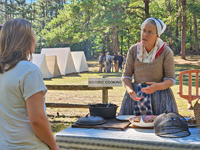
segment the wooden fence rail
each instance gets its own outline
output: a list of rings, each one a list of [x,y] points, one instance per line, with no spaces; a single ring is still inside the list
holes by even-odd
[[[88,87],[88,85],[46,85],[47,89],[50,90],[102,90],[102,103],[108,103],[108,89],[113,89],[113,87]],[[57,108],[88,108],[88,105],[84,104],[78,104],[62,103],[46,103],[46,107]]]

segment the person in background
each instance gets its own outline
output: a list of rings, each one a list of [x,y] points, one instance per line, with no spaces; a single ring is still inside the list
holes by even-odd
[[[107,67],[106,58],[108,54],[106,52],[106,55],[104,57],[104,72],[107,72]]]
[[[120,52],[118,53],[119,59],[119,69],[122,70],[123,57]]]
[[[109,53],[108,51],[106,57],[107,71],[108,73],[111,72],[111,67],[113,59],[113,58]]]
[[[166,26],[160,19],[156,18],[148,18],[142,23],[141,28],[141,41],[131,46],[128,52],[125,66],[124,71],[122,75],[122,80],[124,85],[126,89],[126,93],[124,97],[119,115],[159,115],[165,112],[165,110],[173,112],[178,112],[176,102],[172,90],[169,88],[174,85],[176,81],[175,76],[175,70],[173,52],[167,44],[160,39],[160,35],[163,33],[166,28]],[[132,75],[134,75],[134,83],[132,83]]]
[[[0,38],[0,149],[5,150],[47,150],[58,150],[60,149],[56,142],[52,133],[50,125],[47,117],[45,111],[45,104],[44,97],[47,89],[43,81],[43,78],[40,69],[34,64],[27,59],[32,58],[32,54],[35,50],[35,39],[34,34],[31,23],[24,19],[17,18],[17,19],[10,20],[5,23],[2,28]]]
[[[122,66],[123,70],[126,62],[126,54],[123,55],[123,61],[124,59],[123,64],[123,68]]]
[[[101,51],[99,58],[99,72],[102,73],[103,65],[103,53]]]
[[[114,62],[115,72],[118,72],[119,70],[119,57],[117,53],[115,51],[114,53]]]

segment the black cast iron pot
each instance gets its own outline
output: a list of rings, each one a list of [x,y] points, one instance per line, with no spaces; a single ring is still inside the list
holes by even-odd
[[[104,104],[100,103],[97,103],[99,104],[91,104],[87,105],[89,106],[89,109],[90,113],[94,113],[96,116],[100,116],[104,118],[104,119],[108,119],[115,118],[116,116],[116,111],[118,107],[117,105],[113,104],[109,104],[109,108],[108,106],[107,108],[108,104],[102,103]]]

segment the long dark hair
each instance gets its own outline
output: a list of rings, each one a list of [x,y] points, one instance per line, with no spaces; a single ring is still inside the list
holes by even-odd
[[[33,39],[32,30],[32,26],[30,22],[24,19],[18,18],[16,19],[10,20],[6,22],[3,26],[1,30],[0,39],[0,73],[2,73],[5,71],[7,71],[15,67],[19,61],[24,60],[28,60],[28,56],[30,53],[30,58],[32,58],[31,51],[31,47]],[[5,65],[8,65],[8,68],[5,68]]]

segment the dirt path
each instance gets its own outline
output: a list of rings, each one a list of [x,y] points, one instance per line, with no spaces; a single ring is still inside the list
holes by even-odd
[[[196,61],[192,60],[186,60],[182,59],[181,59],[174,60],[174,63],[177,64],[182,64],[195,65],[199,65],[200,67],[200,60],[194,60]]]
[[[196,55],[192,56],[186,56],[186,59],[181,59],[181,56],[175,56],[174,59],[174,63],[177,64],[181,64],[196,65],[200,65],[200,56],[199,55]]]

